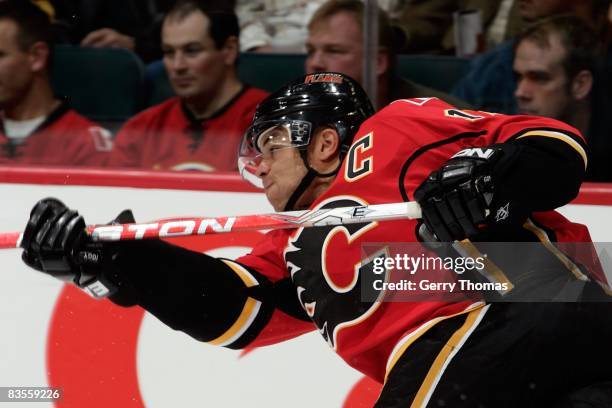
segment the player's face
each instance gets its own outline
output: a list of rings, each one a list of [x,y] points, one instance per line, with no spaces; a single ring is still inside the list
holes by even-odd
[[[4,109],[10,106],[17,104],[27,93],[33,79],[32,62],[29,53],[20,49],[17,42],[18,26],[12,20],[4,19],[0,19],[0,108]]]
[[[307,55],[305,66],[306,73],[330,71],[346,74],[360,82],[362,78],[362,65],[363,45],[362,32],[354,14],[347,12],[340,12],[316,23],[310,29],[306,44]]]
[[[519,0],[518,5],[519,9],[519,13],[523,19],[530,22],[541,18],[558,14],[572,11],[572,2],[576,0]]]
[[[195,98],[214,95],[222,84],[229,67],[233,66],[235,55],[231,53],[224,47],[217,49],[213,40],[209,34],[209,18],[199,11],[195,11],[183,18],[170,18],[165,20],[162,29],[162,41],[163,59],[172,87],[177,95],[184,98]]]
[[[515,95],[520,113],[543,116],[564,120],[571,109],[574,102],[568,90],[568,79],[562,65],[562,61],[565,52],[557,36],[550,36],[550,47],[542,48],[537,44],[529,40],[522,41],[516,51],[513,68],[517,77],[517,84]]]
[[[257,168],[257,176],[261,178],[267,199],[272,205],[275,211],[283,211],[290,197],[296,189],[306,174],[307,170],[297,148],[281,145],[273,146],[276,142],[270,137],[264,148],[265,152]]]

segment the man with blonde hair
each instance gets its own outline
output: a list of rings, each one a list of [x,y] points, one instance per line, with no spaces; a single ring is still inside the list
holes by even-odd
[[[332,71],[346,74],[363,84],[363,60],[364,56],[363,31],[364,6],[361,0],[330,0],[322,5],[314,14],[308,26],[308,37],[306,43],[307,56],[304,70],[308,73]],[[374,99],[377,106],[382,107],[397,99],[425,97],[437,97],[457,107],[469,107],[464,102],[443,92],[427,87],[399,76],[396,70],[397,62],[393,31],[385,11],[378,9],[378,26],[379,51],[372,63],[376,72],[378,93]]]

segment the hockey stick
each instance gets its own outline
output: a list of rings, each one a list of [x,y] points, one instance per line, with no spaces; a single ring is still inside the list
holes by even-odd
[[[94,226],[86,227],[94,242],[168,238],[173,237],[206,235],[235,232],[328,226],[337,226],[347,224],[421,218],[421,208],[417,202],[403,202],[386,204],[368,205],[273,213],[269,214],[211,218],[181,218],[141,224],[135,223]],[[452,245],[461,256],[468,257],[482,256],[468,238],[461,241],[455,241]],[[13,232],[11,233],[0,233],[0,249],[19,248],[23,233]],[[506,277],[491,260],[486,260],[485,267],[481,272],[490,282],[494,276],[497,280],[507,281]]]
[[[92,226],[86,228],[94,241],[114,241],[201,235],[205,235],[234,232],[326,226],[404,219],[413,219],[421,217],[420,205],[416,202],[395,203],[332,208],[274,213],[270,214],[211,218],[181,218],[141,224],[127,224]],[[0,249],[15,248],[19,247],[22,234],[17,232],[11,233],[0,233]]]

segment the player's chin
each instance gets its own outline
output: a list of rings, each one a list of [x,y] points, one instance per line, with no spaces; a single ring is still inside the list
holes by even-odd
[[[268,196],[268,200],[276,212],[280,212],[284,210],[287,202],[287,200],[281,200],[274,198],[272,198]]]
[[[275,211],[283,211],[285,208],[288,198],[280,197],[277,192],[275,192],[273,188],[268,188],[265,192],[268,202],[271,204]]]

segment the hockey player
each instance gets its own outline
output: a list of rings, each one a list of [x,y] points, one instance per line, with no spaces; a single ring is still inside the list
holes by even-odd
[[[250,254],[234,260],[215,258],[158,241],[91,243],[84,231],[84,218],[55,199],[43,199],[33,208],[22,242],[24,262],[34,268],[87,289],[94,285],[121,306],[140,305],[175,330],[181,330],[201,341],[232,348],[253,347],[279,342],[318,328],[325,340],[348,364],[385,385],[375,407],[498,407],[564,406],[573,390],[610,379],[610,353],[602,353],[612,334],[612,316],[606,303],[580,304],[550,303],[489,303],[468,300],[407,302],[361,301],[360,283],[370,272],[367,261],[361,259],[361,245],[368,242],[416,242],[421,239],[449,241],[466,238],[496,240],[589,241],[587,229],[551,211],[576,196],[587,162],[584,140],[573,128],[551,119],[500,115],[458,110],[435,98],[398,100],[374,115],[368,97],[354,80],[337,73],[309,74],[284,87],[261,102],[240,149],[239,163],[244,177],[262,186],[275,210],[283,210],[418,200],[423,208],[423,223],[410,220],[269,232]],[[554,255],[542,267],[564,276],[572,273]],[[124,212],[117,221],[129,221]]]

